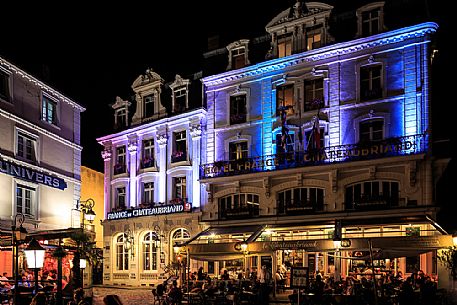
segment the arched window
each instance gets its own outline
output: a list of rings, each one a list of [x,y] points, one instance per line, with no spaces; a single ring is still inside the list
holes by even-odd
[[[188,230],[184,228],[177,228],[171,235],[171,244],[170,242],[171,248],[170,253],[174,253],[174,251],[173,246],[177,244],[181,244],[190,239],[190,234]],[[172,259],[174,261],[176,261],[176,255],[174,255]]]
[[[304,214],[311,213],[317,211],[323,211],[324,207],[325,197],[325,193],[323,188],[307,187],[301,187],[299,188],[288,189],[278,193],[278,202],[277,200],[279,214]]]
[[[124,270],[128,270],[129,266],[129,250],[127,249],[126,238],[123,233],[117,237],[116,242],[115,248],[116,250],[116,269],[120,271]]]
[[[147,232],[143,239],[142,251],[143,257],[142,256],[143,262],[143,270],[148,271],[153,271],[158,270],[158,252],[160,249],[160,241],[159,237],[156,232]]]
[[[371,181],[359,182],[345,187],[345,204],[346,210],[375,209],[382,209],[392,207],[397,207],[399,204],[399,194],[400,192],[399,183],[394,181],[384,181]]]
[[[245,193],[239,194],[234,194],[223,197],[219,199],[219,217],[223,219],[230,218],[246,218],[250,217],[259,216],[259,206],[260,202],[259,199],[259,195],[255,194]]]

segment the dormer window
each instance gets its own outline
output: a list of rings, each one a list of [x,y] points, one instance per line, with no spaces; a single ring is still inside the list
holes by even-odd
[[[149,94],[151,95],[148,95],[143,98],[144,106],[144,114],[145,118],[153,116],[155,113],[155,98],[154,94]]]
[[[288,56],[292,54],[292,35],[293,34],[290,33],[279,36],[278,37],[277,42],[278,54],[278,58],[284,57]]]
[[[372,3],[364,6],[358,9],[356,13],[358,18],[358,37],[365,37],[377,34],[381,32],[383,28],[383,10],[384,2],[375,2],[377,3]]]
[[[127,125],[127,112],[125,108],[121,108],[121,109],[116,110],[115,115],[115,124],[117,128],[126,127]]]
[[[185,111],[186,107],[187,99],[187,88],[185,87],[181,87],[174,90],[174,111],[175,113],[179,113]]]
[[[248,55],[248,46],[249,40],[245,39],[244,39],[233,42],[226,47],[228,51],[229,54],[227,70],[238,69],[242,68],[249,64]]]
[[[306,37],[307,45],[307,51],[312,50],[321,47],[322,41],[322,35],[321,30],[322,32],[322,26],[316,26],[318,27],[314,27],[307,29]]]

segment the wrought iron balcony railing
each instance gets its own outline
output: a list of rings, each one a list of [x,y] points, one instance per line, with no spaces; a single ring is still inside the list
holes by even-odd
[[[316,150],[297,151],[247,158],[230,161],[217,161],[213,163],[205,164],[200,167],[200,179],[231,176],[258,172],[262,172],[309,166],[314,166],[335,163],[368,160],[389,157],[418,154],[426,152],[428,137],[424,134],[385,139],[380,141],[365,143],[342,145],[327,147]]]

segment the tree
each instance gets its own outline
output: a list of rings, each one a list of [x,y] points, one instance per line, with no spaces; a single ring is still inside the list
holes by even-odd
[[[444,250],[439,254],[438,255],[438,259],[446,268],[450,270],[452,278],[457,280],[457,246],[451,246]]]

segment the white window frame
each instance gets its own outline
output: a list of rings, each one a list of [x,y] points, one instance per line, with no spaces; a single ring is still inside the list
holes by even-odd
[[[126,185],[119,185],[114,187],[114,192],[115,198],[114,207],[116,208],[120,208],[120,200],[122,193],[124,197],[124,205],[126,209],[128,207],[128,203],[127,198],[128,200],[127,193],[127,189]],[[119,192],[120,189],[124,188],[124,193]]]
[[[129,271],[130,263],[130,259],[129,257],[131,249],[127,250],[125,247],[125,239],[126,237],[124,233],[120,233],[122,234],[118,235],[114,238],[115,254],[114,259],[115,261],[113,265],[114,265],[116,269],[114,270],[119,271],[124,271],[128,272]],[[122,258],[122,268],[120,268],[119,263],[119,259],[120,255]],[[122,249],[122,253],[120,253],[119,249]],[[122,239],[122,241],[118,240]],[[127,259],[127,263],[126,265],[126,261]]]
[[[39,136],[38,136],[23,129],[16,127],[15,132],[15,154],[16,158],[23,160],[34,162],[39,162]],[[33,158],[29,159],[24,156],[19,155],[19,138],[20,136],[29,140],[32,142],[32,157]]]
[[[142,271],[149,272],[158,272],[160,264],[160,236],[157,236],[157,232],[149,231],[144,234],[142,238],[141,251],[141,258],[142,262],[141,267]],[[148,269],[145,268],[147,258],[150,260],[150,268]],[[150,248],[150,252],[149,250],[147,254],[146,248],[149,244]],[[159,241],[153,240],[154,235]],[[155,258],[155,269],[153,263]]]
[[[11,201],[14,203],[13,210],[13,215],[17,215],[18,213],[17,209],[18,205],[17,196],[17,188],[27,189],[32,192],[30,199],[31,200],[30,207],[30,213],[25,212],[25,205],[23,205],[22,209],[23,210],[19,212],[25,215],[24,216],[28,218],[37,219],[38,215],[37,213],[38,209],[39,201],[38,203],[39,197],[39,186],[35,184],[18,179],[14,179],[14,194],[13,192],[14,199]],[[23,201],[25,198],[23,194]]]
[[[178,146],[177,143],[180,142],[184,141],[185,143],[184,148],[185,146],[185,151],[182,153],[184,153],[186,158],[185,158],[184,162],[188,160],[188,152],[189,148],[188,147],[188,143],[187,138],[188,138],[186,130],[179,130],[173,132],[173,148],[172,153],[174,153],[178,152],[177,147]],[[179,163],[177,162],[172,162],[175,163]],[[181,136],[184,135],[184,137]],[[181,162],[183,161],[178,161]]]
[[[173,89],[173,110],[174,112],[177,106],[177,98],[181,98],[183,97],[185,98],[184,109],[188,109],[188,90],[187,85],[182,85],[184,86],[175,87],[177,88]]]
[[[187,198],[187,184],[188,184],[187,180],[187,176],[183,175],[185,176],[177,176],[172,178],[173,184],[173,199],[178,199],[178,198],[182,199]],[[179,197],[177,196],[178,192],[178,189],[180,189],[181,197]],[[178,183],[178,179],[182,179],[179,181]]]
[[[147,154],[152,159],[153,165],[147,168],[155,168],[156,161],[155,152],[155,141],[153,136],[152,138],[144,139],[143,138],[142,145],[142,150],[141,154],[142,158],[142,163],[145,159]]]
[[[155,187],[154,182],[152,181],[143,181],[142,184],[142,193],[141,202],[145,204],[150,204],[154,203],[155,193],[154,191]],[[145,197],[150,197],[148,198]],[[152,188],[151,186],[152,184]]]
[[[368,120],[383,119],[384,121],[383,138],[386,139],[390,137],[391,136],[389,130],[391,119],[390,114],[388,113],[379,112],[373,113],[375,112],[370,112],[365,114],[364,114],[353,119],[353,127],[355,135],[355,142],[353,143],[359,143],[360,141],[360,133],[359,129],[360,125],[360,122]]]

